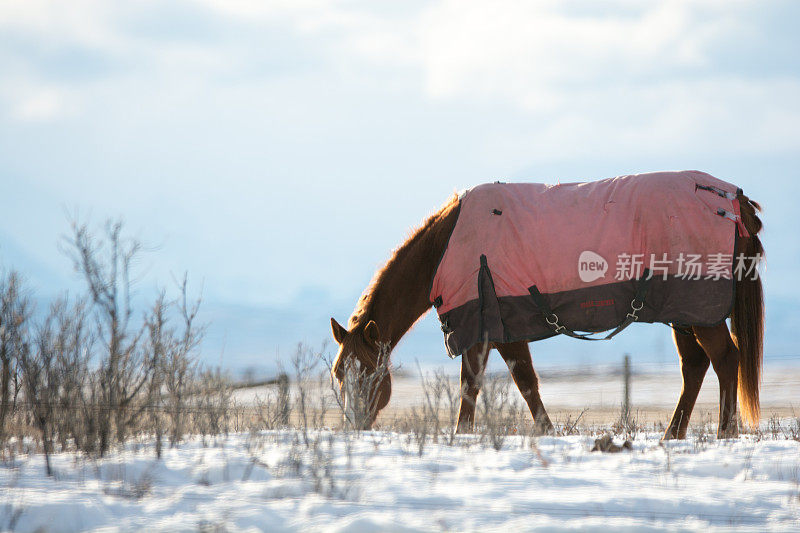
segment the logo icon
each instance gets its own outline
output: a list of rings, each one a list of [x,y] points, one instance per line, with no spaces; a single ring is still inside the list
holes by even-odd
[[[596,253],[588,250],[582,252],[579,257],[578,266],[578,271],[580,279],[586,283],[591,282],[604,277],[608,269],[608,263],[603,257]]]

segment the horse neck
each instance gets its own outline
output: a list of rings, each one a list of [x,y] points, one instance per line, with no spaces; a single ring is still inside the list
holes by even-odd
[[[382,339],[390,343],[390,348],[394,348],[401,338],[432,305],[429,299],[430,285],[457,218],[457,208],[447,208],[426,227],[421,230],[419,235],[402,246],[376,283],[372,292],[372,304],[366,320],[373,320],[378,324]]]

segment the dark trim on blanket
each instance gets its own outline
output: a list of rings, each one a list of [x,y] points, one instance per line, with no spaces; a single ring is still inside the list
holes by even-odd
[[[501,321],[485,325],[485,295],[479,290],[479,297],[441,315],[439,320],[446,320],[452,332],[446,335],[448,354],[452,357],[462,354],[478,342],[486,329],[489,333],[488,342],[500,343],[542,340],[556,334],[530,296],[506,296],[497,298]],[[734,296],[735,280],[722,278],[718,280],[682,280],[673,276],[664,280],[660,277],[653,278],[637,322],[642,323],[675,323],[688,326],[714,326],[726,320],[732,308]],[[551,307],[564,323],[578,330],[592,332],[608,331],[620,325],[619,318],[629,312],[631,300],[636,293],[636,279],[546,295]],[[609,302],[605,305],[581,305],[598,302]]]

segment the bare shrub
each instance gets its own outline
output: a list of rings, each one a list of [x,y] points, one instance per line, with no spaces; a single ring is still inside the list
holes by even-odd
[[[455,442],[457,420],[460,398],[460,387],[451,381],[441,368],[426,374],[418,367],[421,384],[423,401],[421,405],[413,406],[405,417],[395,422],[401,432],[405,433],[407,446],[415,448],[417,455],[421,457],[429,440],[437,444],[442,437],[447,445],[451,445]],[[446,425],[442,426],[442,415],[443,411],[446,418]]]
[[[422,457],[430,434],[432,430],[432,422],[429,416],[427,416],[425,408],[416,407],[412,407],[403,424],[401,424],[401,431],[407,434],[407,442],[409,446],[416,446],[417,456]]]
[[[90,325],[85,301],[79,300],[71,305],[65,297],[54,304],[52,310],[56,331],[55,375],[58,381],[55,416],[54,431],[59,440],[62,451],[67,448],[70,438],[77,449],[84,449],[91,434],[84,415],[87,409],[87,385],[91,371],[90,367],[94,344],[94,336]]]
[[[137,475],[129,475],[124,464],[110,470],[109,478],[105,480],[103,491],[105,494],[130,500],[140,500],[152,492],[154,477],[152,470],[152,465]]]
[[[446,385],[445,381],[438,379],[436,375],[428,378],[423,374],[421,368],[419,370],[424,400],[421,411],[421,421],[426,427],[426,433],[429,426],[433,442],[438,442],[441,423],[440,425],[439,413]]]
[[[162,397],[162,391],[166,377],[164,370],[166,363],[167,355],[171,350],[171,333],[167,328],[165,295],[163,290],[156,300],[151,311],[145,320],[146,333],[144,344],[144,348],[150,355],[154,362],[155,371],[149,383],[149,388],[147,396],[148,405],[145,412],[148,418],[148,425],[153,429],[156,439],[156,455],[159,459],[162,454],[164,432],[165,434],[164,407]]]
[[[157,456],[161,453],[163,439],[168,435],[173,447],[185,434],[190,397],[209,407],[210,413],[202,426],[205,431],[214,431],[223,424],[218,414],[220,407],[225,401],[219,395],[223,388],[218,376],[198,376],[194,353],[205,331],[195,323],[201,299],[190,303],[187,293],[187,275],[179,282],[180,296],[176,302],[167,300],[165,292],[161,291],[142,321],[134,321],[131,299],[133,288],[133,269],[142,248],[138,241],[124,237],[122,222],[107,222],[102,239],[96,238],[85,224],[73,222],[71,235],[65,241],[65,250],[87,286],[97,342],[93,347],[95,369],[86,379],[89,401],[86,424],[87,435],[97,437],[96,451],[102,456],[113,442],[123,442],[131,432],[146,430],[155,434],[157,442]],[[196,385],[216,380],[212,393]],[[176,328],[171,321],[173,315],[179,315],[179,324]],[[96,448],[86,443],[87,452]]]
[[[334,472],[335,438],[332,433],[325,435],[317,433],[311,442],[309,448],[311,457],[308,463],[308,469],[313,485],[314,492],[330,497],[336,494],[337,489]]]
[[[12,413],[21,384],[17,370],[18,356],[27,340],[27,333],[30,314],[30,306],[28,298],[23,294],[21,276],[14,270],[0,276],[0,444],[4,444],[8,435],[6,431],[8,420]]]
[[[102,353],[98,353],[99,363],[98,395],[102,408],[98,413],[99,454],[103,455],[111,445],[112,431],[116,430],[116,441],[124,442],[129,427],[135,421],[137,413],[132,409],[135,398],[153,376],[155,361],[140,349],[140,341],[144,327],[133,329],[131,297],[132,287],[131,269],[141,249],[141,244],[136,240],[122,237],[123,223],[108,221],[105,227],[105,239],[96,239],[86,225],[73,222],[71,235],[66,241],[66,251],[72,259],[75,269],[84,279],[94,308],[99,344],[102,348]]]
[[[292,404],[290,393],[290,384],[288,375],[284,372],[280,372],[274,382],[277,389],[273,392],[267,392],[264,396],[256,395],[254,402],[255,417],[259,428],[269,430],[288,427],[289,423]]]
[[[352,467],[351,432],[335,432],[324,430],[309,431],[309,443],[305,444],[301,430],[297,429],[288,438],[281,456],[271,467],[262,463],[275,477],[295,477],[309,484],[312,491],[326,498],[346,499],[353,496],[355,492],[352,475],[346,470]],[[338,442],[343,442],[346,462],[344,469],[337,467],[337,458],[339,451]],[[269,497],[282,497],[279,493]]]
[[[220,368],[202,370],[199,374],[198,380],[192,398],[192,404],[190,408],[193,416],[193,430],[204,437],[229,433],[230,414],[232,407],[232,394],[233,390],[230,377],[227,373],[223,373]]]
[[[627,413],[623,407],[616,422],[612,426],[613,431],[618,434],[622,435],[627,439],[635,439],[638,433],[644,429],[640,423],[640,414],[638,408],[635,414],[632,414],[629,409]]]
[[[478,401],[478,405],[481,423],[480,430],[482,442],[488,442],[494,449],[499,451],[502,447],[507,436],[514,426],[514,415],[515,407],[510,397],[508,380],[495,377],[486,377]]]
[[[265,396],[256,395],[254,399],[254,404],[253,408],[257,424],[255,429],[272,430],[279,427],[278,422],[279,417],[277,413],[276,401],[272,394],[267,393]]]
[[[795,416],[791,420],[786,434],[789,439],[796,441],[800,441],[800,417]]]
[[[15,446],[28,452],[41,445],[48,461],[52,451],[69,449],[102,456],[114,445],[134,435],[156,436],[156,456],[160,456],[165,439],[175,446],[187,432],[215,435],[245,428],[251,417],[245,407],[233,404],[230,377],[218,369],[199,370],[195,355],[205,330],[196,323],[201,298],[189,301],[186,275],[178,284],[180,296],[170,301],[162,290],[139,321],[131,300],[135,277],[133,271],[142,248],[139,242],[124,236],[121,222],[107,222],[101,237],[97,239],[85,224],[73,223],[70,235],[63,240],[63,247],[86,286],[87,297],[71,302],[65,297],[54,300],[49,313],[39,321],[31,320],[31,306],[16,272],[0,275],[0,444],[3,454],[12,453],[7,442],[13,430]],[[283,425],[288,424],[290,404],[288,380],[279,386],[276,420]],[[308,419],[307,425],[318,426],[322,419]]]
[[[197,523],[197,530],[201,533],[228,533],[228,528],[226,527],[224,522],[218,521],[202,520]]]
[[[425,375],[420,368],[420,374],[424,400],[423,409],[424,418],[432,426],[431,431],[434,442],[438,442],[439,436],[443,436],[447,445],[452,445],[455,441],[457,425],[457,421],[461,398],[461,390],[459,385],[448,377],[442,368],[438,368],[432,373]],[[443,410],[445,415],[447,424],[443,427],[441,421],[441,417]]]
[[[588,408],[584,408],[573,420],[571,414],[568,414],[563,424],[559,426],[562,429],[555,434],[562,436],[566,436],[579,434],[578,425],[586,412],[588,411]]]
[[[192,304],[188,303],[187,290],[187,277],[185,274],[180,286],[180,296],[176,302],[167,302],[164,290],[160,293],[145,319],[146,332],[142,341],[142,348],[148,360],[152,361],[153,373],[139,401],[145,403],[149,430],[156,434],[156,455],[160,458],[165,434],[169,433],[170,445],[174,447],[183,437],[185,430],[188,403],[197,377],[196,372],[197,368],[194,353],[202,338],[205,329],[195,324],[200,302],[199,298]],[[180,330],[176,329],[170,325],[170,314],[179,314]]]
[[[42,446],[45,454],[47,474],[52,474],[49,457],[54,452],[54,442],[58,439],[62,449],[66,449],[68,439],[73,438],[79,446],[85,432],[80,409],[84,403],[85,385],[88,369],[88,347],[91,343],[85,327],[85,310],[82,302],[70,307],[65,297],[52,303],[48,316],[37,328],[30,344],[24,341],[17,355],[24,388],[25,404],[35,426],[40,433]]]
[[[255,429],[262,429],[271,430],[280,427],[278,423],[279,415],[278,417],[275,397],[268,393],[264,396],[256,395],[253,401],[254,405],[253,407],[257,424]]]
[[[49,477],[53,474],[50,459],[52,452],[52,442],[54,417],[53,413],[57,394],[57,378],[55,374],[54,361],[58,349],[52,327],[52,312],[36,334],[34,348],[25,343],[18,355],[24,383],[25,396],[36,427],[41,433],[41,440],[45,456],[46,472]]]
[[[314,414],[312,408],[312,401],[311,393],[315,375],[315,371],[321,359],[318,355],[313,354],[309,348],[301,343],[298,345],[292,358],[292,366],[294,370],[296,393],[296,398],[295,403],[304,442],[307,447],[310,445],[309,434],[309,428],[313,423]]]
[[[205,331],[205,327],[196,325],[196,319],[201,301],[199,296],[193,303],[189,303],[187,295],[187,277],[185,274],[180,286],[180,294],[178,302],[178,309],[181,321],[181,329],[180,334],[171,338],[167,350],[159,368],[159,374],[163,376],[164,398],[166,409],[171,425],[170,445],[174,446],[182,439],[185,431],[185,411],[191,388],[197,372],[197,364],[194,353],[201,342]]]

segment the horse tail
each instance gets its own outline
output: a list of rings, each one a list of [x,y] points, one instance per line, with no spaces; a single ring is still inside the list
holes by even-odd
[[[742,419],[752,427],[757,427],[760,417],[759,390],[763,351],[764,313],[763,288],[757,268],[764,255],[763,246],[757,234],[762,230],[762,223],[757,214],[761,209],[759,204],[741,193],[738,196],[742,221],[749,235],[739,240],[735,255],[746,258],[746,265],[753,268],[752,272],[739,271],[735,283],[735,299],[731,316],[732,332],[739,351],[738,384],[738,395]]]

